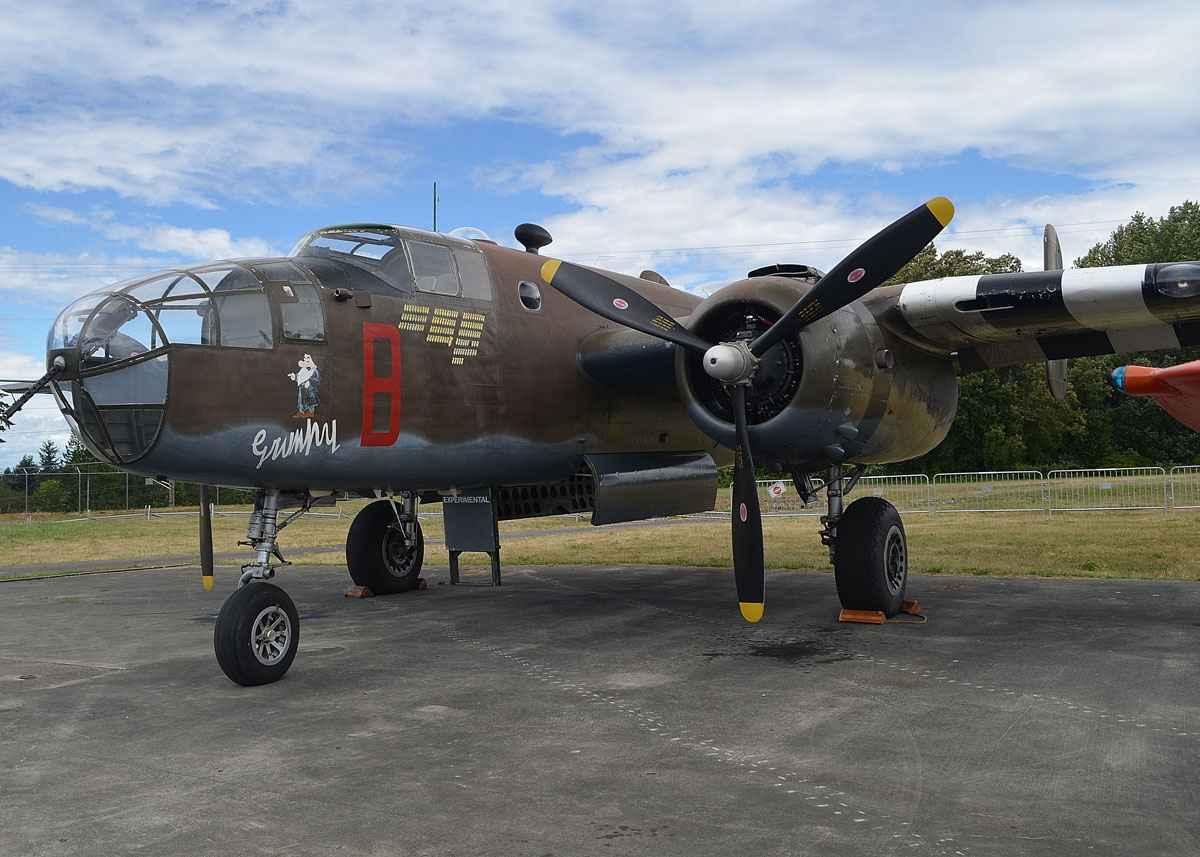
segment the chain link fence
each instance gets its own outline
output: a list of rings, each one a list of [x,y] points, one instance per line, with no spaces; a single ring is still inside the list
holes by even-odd
[[[148,480],[110,469],[93,469],[86,466],[72,466],[67,469],[50,472],[20,469],[10,473],[0,474],[0,514],[23,515],[28,519],[35,513],[75,513],[81,517],[92,517],[137,511],[199,505],[199,485]],[[216,506],[253,504],[254,491],[215,488],[212,497]]]

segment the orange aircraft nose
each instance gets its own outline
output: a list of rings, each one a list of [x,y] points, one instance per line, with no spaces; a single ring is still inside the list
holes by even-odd
[[[1159,369],[1132,365],[1117,368],[1113,373],[1113,384],[1121,391],[1134,396],[1161,395],[1177,394],[1179,392],[1159,377]]]

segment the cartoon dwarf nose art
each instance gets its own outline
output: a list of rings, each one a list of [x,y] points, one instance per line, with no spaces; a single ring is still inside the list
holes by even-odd
[[[287,375],[297,384],[297,411],[292,418],[300,419],[313,417],[319,404],[319,395],[318,390],[320,379],[320,372],[310,354],[306,353],[298,363],[298,371]]]

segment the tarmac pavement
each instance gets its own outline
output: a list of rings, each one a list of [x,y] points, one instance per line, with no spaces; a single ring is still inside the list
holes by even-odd
[[[1175,582],[1040,580],[912,576],[908,590],[930,616],[927,624],[842,625],[830,573],[768,572],[766,617],[756,626],[741,621],[728,570],[582,566],[549,568],[505,567],[503,587],[436,585],[446,569],[427,570],[427,591],[365,600],[346,599],[346,572],[330,567],[291,567],[276,579],[294,597],[302,616],[300,652],[285,680],[262,688],[238,688],[221,674],[211,649],[214,616],[236,582],[236,571],[218,568],[216,592],[202,590],[195,567],[0,583],[0,855],[530,855],[1068,855],[1194,855],[1200,853],[1200,585]],[[484,571],[463,578],[482,585]]]

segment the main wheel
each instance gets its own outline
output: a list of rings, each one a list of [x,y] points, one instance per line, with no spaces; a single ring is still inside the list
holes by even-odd
[[[835,578],[839,599],[845,609],[880,610],[888,617],[894,616],[902,606],[907,579],[908,561],[905,531],[898,512],[888,501],[876,497],[864,497],[853,502],[846,510],[837,526],[837,541],[835,557]]]
[[[218,662],[225,674],[235,683],[245,686],[263,685],[279,680],[288,671],[296,654],[299,638],[299,616],[293,601],[284,590],[270,583],[254,582],[238,588],[225,602],[219,613],[214,633],[214,647]]]
[[[369,588],[376,594],[392,594],[416,588],[423,561],[423,538],[419,522],[414,520],[411,529],[412,539],[406,538],[390,501],[380,500],[366,506],[357,515],[349,528],[346,544],[346,557],[348,569],[355,584]]]

